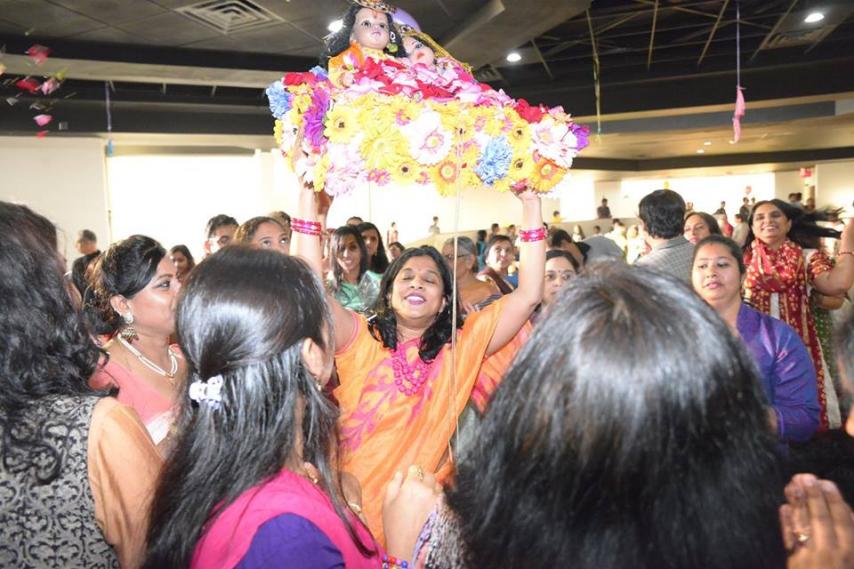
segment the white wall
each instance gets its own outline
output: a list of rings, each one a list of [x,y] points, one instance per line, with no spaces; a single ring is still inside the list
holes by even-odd
[[[74,246],[79,230],[89,229],[95,232],[102,248],[110,242],[105,185],[104,158],[104,143],[98,138],[38,138],[34,137],[0,137],[0,199],[26,205],[52,220],[59,228],[59,246],[69,263],[78,256]]]
[[[825,163],[816,166],[816,206],[821,207],[827,206],[844,207],[849,216],[854,215],[854,206],[852,202],[854,198],[854,160],[845,162]]]

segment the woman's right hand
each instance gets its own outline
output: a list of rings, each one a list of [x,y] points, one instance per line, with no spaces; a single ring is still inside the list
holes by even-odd
[[[810,474],[797,474],[786,487],[785,492],[788,503],[780,507],[780,513],[784,544],[789,554],[787,569],[845,569],[854,568],[854,515],[833,482],[818,479]]]
[[[387,487],[383,507],[383,523],[388,553],[400,559],[409,560],[421,531],[429,516],[439,502],[442,490],[433,474],[423,472],[420,467],[414,465],[409,468],[405,477],[402,471],[397,471]]]

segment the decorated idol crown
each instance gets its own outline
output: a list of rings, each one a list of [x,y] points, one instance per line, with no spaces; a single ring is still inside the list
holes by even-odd
[[[389,14],[394,14],[398,8],[382,0],[352,0],[354,4],[373,10]]]

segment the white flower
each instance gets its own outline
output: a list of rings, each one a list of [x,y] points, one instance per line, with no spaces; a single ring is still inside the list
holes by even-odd
[[[429,166],[437,164],[447,156],[452,146],[452,134],[441,126],[441,119],[438,113],[429,110],[424,112],[416,119],[401,128],[404,135],[409,142],[410,152],[415,160],[421,164]]]
[[[366,167],[359,150],[363,135],[359,134],[350,144],[340,144],[328,143],[326,150],[330,159],[330,164],[326,174],[324,191],[331,196],[346,195],[352,193],[358,186],[366,184]]]
[[[542,155],[561,167],[566,168],[570,167],[574,158],[577,154],[578,141],[568,123],[556,122],[553,117],[548,116],[532,127],[532,139],[536,150]]]

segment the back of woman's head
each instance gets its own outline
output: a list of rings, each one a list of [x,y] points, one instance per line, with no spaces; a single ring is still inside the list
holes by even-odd
[[[188,377],[180,398],[179,434],[163,474],[153,504],[146,567],[185,567],[205,526],[217,505],[227,506],[243,492],[280,471],[300,443],[303,460],[313,463],[321,473],[320,484],[341,512],[340,484],[332,466],[337,412],[321,392],[302,359],[303,341],[310,339],[327,352],[333,349],[329,344],[331,320],[321,284],[302,260],[237,244],[221,250],[198,265],[186,283],[177,311],[177,329],[180,345],[188,363]],[[218,402],[190,395],[196,390],[207,392],[213,382],[222,382]]]
[[[775,510],[782,487],[776,471],[773,441],[761,388],[747,353],[712,309],[683,284],[657,273],[610,264],[596,267],[570,282],[514,362],[491,403],[471,455],[461,460],[456,481],[448,497],[450,506],[459,515],[469,555],[483,565],[509,568],[557,566],[579,568],[733,568],[782,567],[785,559]]]
[[[29,433],[11,428],[22,410],[35,401],[51,395],[67,395],[91,393],[87,383],[97,364],[99,352],[89,335],[83,319],[73,304],[63,273],[63,267],[56,249],[56,230],[47,219],[26,207],[0,201],[0,339],[0,423],[2,458],[4,464],[13,446],[35,452],[38,446],[42,463],[56,459],[53,450],[39,447],[40,442]],[[48,468],[47,479],[56,474]],[[29,458],[22,461],[29,464]]]
[[[92,284],[94,291],[94,301],[87,311],[97,334],[113,335],[121,325],[121,319],[110,303],[111,298],[118,295],[130,299],[145,288],[156,274],[157,266],[166,254],[166,250],[154,239],[141,235],[134,235],[112,245],[99,259],[92,275]]]

